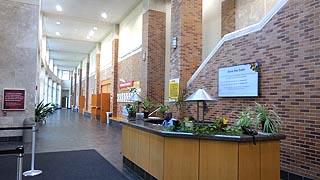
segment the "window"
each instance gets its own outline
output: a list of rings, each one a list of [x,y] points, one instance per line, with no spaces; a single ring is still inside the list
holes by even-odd
[[[60,79],[65,80],[70,80],[70,72],[68,71],[62,71],[62,78]]]

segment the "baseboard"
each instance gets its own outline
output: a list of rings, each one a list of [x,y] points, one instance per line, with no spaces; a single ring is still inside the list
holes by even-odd
[[[313,180],[313,179],[298,175],[293,173],[287,172],[283,170],[280,171],[280,176],[281,180]]]
[[[89,112],[85,112],[83,113],[84,117],[86,117],[91,118],[91,114]]]
[[[127,166],[127,167],[133,171],[139,176],[145,180],[158,180],[152,176],[143,169],[136,165],[136,164],[125,157],[123,155],[123,164]]]
[[[12,136],[8,137],[0,137],[0,142],[22,142],[23,140],[23,136]]]

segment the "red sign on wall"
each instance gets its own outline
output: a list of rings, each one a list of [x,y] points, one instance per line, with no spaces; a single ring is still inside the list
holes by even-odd
[[[3,92],[3,104],[2,109],[5,110],[25,110],[25,89],[4,89]]]
[[[122,89],[123,88],[132,87],[134,85],[134,81],[130,81],[128,82],[122,82],[119,84],[119,88]]]

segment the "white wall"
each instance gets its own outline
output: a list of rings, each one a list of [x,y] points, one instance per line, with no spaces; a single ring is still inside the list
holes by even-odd
[[[111,33],[102,41],[101,46],[100,63],[100,70],[104,70],[112,66],[112,42],[114,38],[114,33]]]
[[[87,57],[86,59],[82,61],[82,80],[85,80],[86,79],[87,65],[87,61],[88,63]]]
[[[94,75],[96,72],[96,55],[97,49],[95,48],[92,52],[91,50],[90,57],[90,61],[89,76],[90,76]]]
[[[261,21],[265,16],[279,1],[280,0],[236,0],[236,28],[237,30],[257,23]]]
[[[202,23],[203,23],[202,28],[202,32],[203,36],[202,40],[203,44],[202,53],[202,60],[203,60],[209,55],[212,50],[220,40],[221,38],[221,0],[213,0],[215,1],[209,0],[203,0],[203,7],[202,14],[203,12]]]
[[[141,2],[124,20],[120,23],[119,42],[119,61],[125,59],[130,52],[139,52],[141,51],[142,39],[142,35],[143,7],[143,2]]]

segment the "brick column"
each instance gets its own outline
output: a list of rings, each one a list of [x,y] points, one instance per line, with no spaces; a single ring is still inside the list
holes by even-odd
[[[112,43],[112,54],[113,70],[113,74],[112,78],[111,89],[110,106],[110,110],[111,110],[113,114],[112,116],[118,116],[117,107],[117,101],[118,83],[118,53],[119,43],[119,39],[114,39]]]
[[[85,103],[85,107],[86,111],[88,111],[88,107],[89,91],[89,72],[90,68],[89,70],[90,66],[90,56],[88,56],[88,61],[86,65],[86,88]]]
[[[195,71],[199,66],[201,62],[202,42],[202,0],[172,0],[171,3],[172,4],[171,11],[171,42],[173,37],[177,37],[177,48],[173,49],[171,46],[170,65],[170,78],[180,78],[180,92],[186,88],[186,83],[190,78]]]
[[[74,90],[73,103],[74,107],[76,105],[76,101],[77,89],[77,72],[75,72],[73,78],[74,76]]]
[[[235,11],[236,7],[235,2],[236,4],[235,0],[224,0],[222,3],[222,9],[221,22],[222,20],[221,29],[221,37],[225,36],[224,35],[235,31]]]
[[[97,46],[96,61],[96,94],[99,94],[101,90],[100,73],[100,55],[101,47],[100,42]]]
[[[163,103],[164,99],[165,75],[165,58],[166,26],[166,17],[165,13],[157,11],[152,10],[148,10],[143,16],[143,42],[142,53],[145,53],[146,60],[145,58],[147,73],[147,84],[146,95],[152,102],[157,103]]]
[[[82,96],[82,69],[83,68],[79,69],[79,96]],[[81,64],[82,64],[82,63],[81,62]]]

